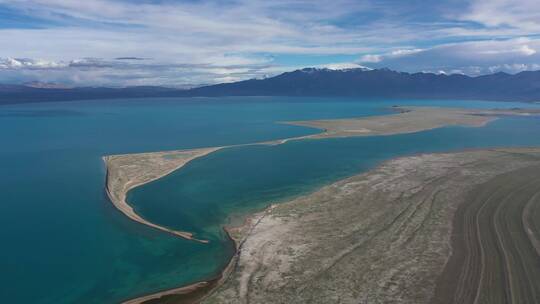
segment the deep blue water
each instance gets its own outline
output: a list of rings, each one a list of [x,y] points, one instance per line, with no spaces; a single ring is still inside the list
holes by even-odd
[[[374,101],[332,98],[280,98],[246,97],[213,99],[209,98],[91,101],[1,106],[0,111],[0,240],[3,245],[0,251],[0,293],[4,303],[113,303],[138,295],[203,279],[216,273],[227,261],[232,249],[230,243],[224,240],[220,227],[229,220],[229,216],[261,208],[270,202],[279,201],[314,190],[319,186],[367,169],[390,157],[421,152],[454,150],[463,148],[508,145],[540,145],[540,120],[536,118],[504,118],[483,128],[452,127],[406,135],[291,142],[277,146],[250,146],[226,149],[196,160],[171,175],[129,192],[129,199],[143,215],[162,224],[194,232],[214,240],[206,246],[167,235],[128,220],[111,206],[103,191],[104,175],[102,155],[248,143],[315,133],[313,129],[273,123],[277,121],[351,117],[389,113],[386,107],[396,104],[472,107],[509,107],[533,105],[463,101]]]

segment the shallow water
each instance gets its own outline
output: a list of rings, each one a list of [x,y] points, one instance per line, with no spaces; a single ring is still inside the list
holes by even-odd
[[[452,151],[469,148],[540,145],[540,118],[519,118],[513,117],[500,119],[482,128],[449,127],[412,134],[318,140],[293,141],[279,146],[259,146],[237,147],[219,151],[208,156],[191,162],[183,168],[164,178],[135,189],[129,193],[128,199],[138,212],[150,220],[178,230],[195,232],[202,237],[217,240],[224,239],[220,227],[227,222],[229,214],[259,209],[272,202],[278,201],[311,191],[322,185],[362,172],[390,158],[425,152]]]
[[[484,146],[540,144],[540,120],[533,118],[504,118],[483,128],[448,128],[407,135],[291,142],[278,146],[254,146],[226,149],[196,160],[171,175],[129,192],[129,199],[142,214],[158,223],[195,232],[214,241],[207,245],[172,237],[128,220],[113,208],[103,192],[104,170],[101,156],[109,154],[154,151],[246,143],[311,134],[317,130],[273,123],[277,121],[351,117],[389,113],[385,108],[393,104],[486,107],[515,107],[523,104],[458,101],[372,101],[332,98],[247,98],[220,98],[123,100],[14,105],[0,107],[0,169],[0,239],[4,245],[0,253],[0,293],[5,303],[113,303],[135,296],[196,281],[215,274],[227,262],[232,250],[220,228],[229,216],[261,208],[270,202],[279,201],[314,190],[319,186],[370,168],[385,159],[398,155]]]

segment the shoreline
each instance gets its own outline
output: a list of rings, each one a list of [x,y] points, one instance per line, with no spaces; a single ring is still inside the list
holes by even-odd
[[[208,243],[208,240],[201,240],[194,238],[192,232],[178,231],[150,222],[139,215],[135,211],[128,203],[126,199],[127,194],[130,190],[168,175],[182,167],[192,160],[209,154],[223,148],[221,147],[215,147],[217,148],[212,148],[189,150],[184,150],[179,153],[193,153],[193,154],[163,170],[157,174],[139,181],[130,180],[123,184],[122,191],[115,190],[113,186],[111,180],[113,173],[111,173],[111,163],[117,155],[109,156],[104,156],[103,159],[106,165],[106,185],[105,190],[111,202],[116,208],[130,219],[134,221],[158,230],[183,238],[203,243]],[[162,152],[168,155],[175,152]]]
[[[187,285],[182,285],[176,288],[168,289],[138,297],[132,298],[126,301],[120,302],[123,304],[142,304],[152,300],[162,300],[162,298],[175,297],[179,301],[178,303],[186,304],[199,303],[208,297],[220,286],[228,279],[230,274],[235,270],[243,244],[249,236],[250,233],[263,218],[269,214],[275,205],[271,204],[261,211],[249,214],[245,216],[242,224],[237,226],[223,227],[227,237],[234,245],[234,253],[225,267],[215,276],[206,280],[194,282]]]
[[[256,223],[247,236],[246,248],[239,252],[239,271],[230,275],[226,283],[216,287],[205,299],[210,303],[232,303],[303,302],[309,299],[321,299],[311,294],[319,292],[323,295],[334,288],[350,291],[351,278],[341,273],[351,271],[355,276],[364,272],[352,266],[371,265],[363,270],[375,275],[360,285],[366,292],[366,299],[401,299],[402,303],[418,303],[418,295],[430,303],[435,280],[446,265],[452,251],[449,237],[454,235],[453,224],[457,207],[464,204],[464,198],[483,181],[489,181],[500,173],[511,172],[540,162],[540,148],[502,148],[468,149],[461,152],[420,153],[412,156],[403,156],[391,159],[368,171],[322,187],[314,193],[277,205],[274,212]],[[390,205],[386,212],[397,214],[405,220],[393,220],[387,224],[398,227],[403,232],[410,231],[411,235],[398,236],[388,231],[386,236],[404,245],[393,245],[368,239],[366,244],[351,245],[347,237],[343,237],[339,231],[352,229],[352,223],[357,223],[357,218],[353,215],[351,225],[325,219],[322,223],[321,217],[329,216],[327,206],[333,206],[337,201],[327,202],[336,196],[351,195],[352,187],[360,187],[362,196],[379,197],[379,190],[368,190],[371,182],[380,187],[381,174],[393,174],[393,167],[402,163],[406,168],[414,169],[420,163],[437,169],[425,177],[427,183],[411,184],[410,175],[414,176],[422,173],[399,169],[398,178],[386,181],[394,186],[396,182],[420,188],[420,192],[397,197],[395,190],[388,192],[392,200],[420,196],[410,201],[414,209],[393,210],[398,206]],[[388,278],[382,272],[393,272],[418,259],[424,259],[420,265],[410,265],[412,272],[404,277]],[[403,286],[402,292],[414,290],[417,295],[410,295],[411,301],[407,301],[383,288],[386,284]],[[288,261],[298,261],[305,268],[295,269],[298,274],[292,275],[286,267],[283,273],[281,269]],[[411,248],[426,248],[417,253],[405,251],[401,246],[425,241],[426,237],[432,240],[421,246],[415,245]],[[391,219],[380,220],[373,218],[366,223],[367,227],[380,225]],[[370,204],[379,212],[383,207],[375,200],[369,203],[370,198],[363,198],[364,203]],[[309,219],[312,208],[320,208],[322,203],[324,211]],[[369,250],[351,258],[350,254],[361,248],[366,245]],[[321,259],[320,254],[329,248],[338,251]],[[441,219],[441,215],[444,220],[432,227],[423,223]],[[418,217],[422,225],[415,228],[417,220],[410,222],[410,216]],[[283,253],[280,248],[292,248],[293,256]],[[421,275],[411,282],[411,276],[419,270]],[[330,271],[336,271],[329,282],[326,277]],[[376,280],[392,279],[381,286]],[[311,264],[306,265],[305,255],[311,256]],[[298,292],[306,291],[300,299],[295,291],[298,287]],[[334,243],[344,247],[342,251],[334,248]],[[328,231],[329,221],[337,225]],[[368,257],[375,260],[371,263],[361,260]],[[317,268],[322,268],[323,276],[317,275]],[[310,248],[313,241],[322,247]],[[387,246],[398,246],[388,252]],[[440,181],[439,169],[445,178]],[[345,259],[360,259],[355,263]],[[533,159],[528,159],[528,155],[535,155]],[[346,214],[357,211],[345,210]],[[343,194],[335,191],[342,188]],[[445,202],[453,202],[447,206]],[[507,162],[500,166],[501,161]],[[322,282],[317,284],[313,280]]]
[[[461,115],[468,116],[463,122],[459,120],[436,124],[428,127],[398,129],[390,132],[385,129],[366,132],[364,127],[360,126],[360,132],[342,128],[337,130],[330,127],[321,127],[318,122],[331,123],[340,122],[353,120],[361,125],[367,120],[383,121],[389,119],[401,118],[403,114],[419,112],[417,107],[395,107],[399,113],[395,114],[367,117],[354,119],[316,121],[312,124],[305,122],[282,122],[288,124],[310,127],[320,129],[321,133],[257,143],[236,145],[208,148],[150,153],[141,153],[146,154],[166,153],[164,154],[191,152],[201,150],[206,152],[192,156],[183,163],[152,179],[130,185],[125,192],[120,207],[124,208],[126,204],[136,218],[133,218],[115,204],[110,188],[106,186],[107,193],[114,205],[131,219],[151,227],[188,239],[204,243],[208,241],[195,239],[192,233],[172,230],[149,222],[143,219],[143,223],[136,219],[141,217],[137,215],[125,200],[125,196],[128,191],[169,174],[179,169],[190,161],[225,148],[252,145],[280,145],[292,140],[332,138],[362,136],[383,135],[388,135],[417,132],[449,125],[464,125],[474,127],[481,127],[494,120],[501,115],[529,115],[536,112],[532,110],[523,112],[519,109],[507,110],[489,110],[459,109]],[[206,293],[205,298],[211,295],[225,281],[237,262],[241,247],[248,234],[239,240],[232,235],[232,231],[241,230],[247,227],[251,230],[259,223],[251,223],[253,218],[257,217],[259,213],[246,216],[245,222],[240,228],[236,227],[223,228],[235,246],[235,253],[221,273],[214,286]],[[132,299],[123,303],[143,303],[150,300],[171,296],[187,295],[204,289],[216,279],[210,279],[187,285]],[[105,156],[104,160],[107,165],[107,180],[109,175],[109,160],[111,156]],[[430,111],[448,112],[448,108],[430,108]],[[130,153],[126,155],[115,155],[119,157],[129,157]],[[265,215],[269,210],[264,210]]]
[[[121,304],[142,304],[150,300],[157,300],[163,297],[177,296],[182,304],[188,304],[201,303],[210,296],[230,278],[230,276],[237,267],[243,245],[250,236],[250,234],[265,217],[271,215],[271,211],[280,204],[271,204],[261,211],[249,213],[245,216],[242,224],[237,226],[223,227],[229,240],[234,243],[235,252],[228,263],[219,274],[206,280],[196,282],[174,288],[161,291],[130,299]],[[378,170],[386,166],[390,163],[404,159],[435,155],[444,155],[466,153],[476,153],[488,151],[493,152],[501,152],[519,150],[538,149],[534,147],[511,148],[497,147],[488,149],[478,148],[463,149],[458,151],[449,152],[427,153],[422,152],[406,156],[400,156],[389,159],[369,170],[337,181],[329,185],[323,186],[314,192],[316,192],[335,184],[342,183],[355,177],[369,174]],[[202,290],[203,295],[191,302],[191,293],[198,293]],[[295,201],[311,194],[307,194],[295,199],[285,201],[281,204],[294,204]]]

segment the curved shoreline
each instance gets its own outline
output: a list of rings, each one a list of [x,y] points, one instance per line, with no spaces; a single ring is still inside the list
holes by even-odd
[[[177,297],[182,299],[181,303],[199,303],[208,297],[229,278],[230,274],[236,269],[241,250],[244,243],[247,239],[251,232],[266,216],[270,214],[275,205],[270,205],[261,211],[246,216],[242,224],[238,226],[230,227],[223,227],[228,239],[234,244],[234,253],[228,263],[220,272],[217,276],[209,279],[192,283],[175,288],[165,290],[130,299],[125,301],[121,304],[142,304],[148,301],[157,300],[169,297]]]
[[[168,152],[157,152],[161,154],[152,153],[155,157],[154,163],[160,161],[166,161],[166,157],[173,157],[186,156],[177,159],[171,158],[168,165],[159,164],[161,170],[149,176],[140,176],[123,183],[114,182],[119,181],[127,177],[118,172],[112,172],[111,168],[122,165],[116,163],[123,162],[129,162],[134,158],[151,154],[139,154],[125,155],[107,156],[103,157],[107,169],[106,176],[106,185],[105,189],[108,196],[111,201],[116,208],[130,219],[147,226],[187,239],[203,243],[207,243],[208,241],[195,238],[191,232],[179,231],[155,224],[145,219],[136,213],[132,207],[127,203],[126,198],[127,193],[132,189],[163,177],[179,169],[185,165],[190,161],[221,149],[223,147],[208,148],[189,150],[183,150]],[[131,171],[142,169],[134,166]],[[124,173],[126,176],[130,173]]]
[[[457,208],[465,203],[469,192],[477,191],[479,185],[504,173],[519,174],[521,167],[537,174],[531,166],[540,164],[540,148],[494,148],[468,150],[464,152],[432,153],[393,158],[368,171],[323,187],[315,192],[278,205],[270,213],[255,224],[239,254],[238,266],[225,283],[216,288],[203,303],[304,303],[317,299],[316,303],[330,303],[338,295],[347,303],[357,303],[359,298],[355,291],[362,292],[362,296],[375,302],[430,303],[436,286],[435,282],[454,248],[450,241],[453,232],[453,219]],[[419,166],[426,170],[417,171]]]
[[[163,152],[109,156],[104,157],[107,167],[107,175],[109,175],[110,161],[111,157],[128,157],[138,155],[152,155],[156,156],[171,155],[196,152],[182,163],[169,169],[150,179],[132,184],[128,181],[120,197],[113,195],[108,184],[106,189],[110,199],[117,208],[131,219],[146,225],[187,239],[202,242],[208,241],[195,239],[192,233],[172,230],[147,221],[135,213],[124,198],[129,190],[165,176],[179,169],[190,161],[224,148],[253,145],[280,145],[292,140],[311,139],[318,139],[361,136],[388,135],[417,132],[452,125],[461,125],[473,127],[481,127],[494,120],[500,115],[527,115],[539,113],[533,110],[514,109],[510,110],[485,110],[441,108],[395,107],[399,114],[348,119],[283,122],[287,124],[316,128],[323,132],[315,134],[257,143],[198,149]],[[191,284],[131,299],[123,303],[134,304],[169,296],[188,294],[207,287],[215,281],[212,279]],[[247,234],[238,239],[231,235],[231,230],[253,228],[255,224],[250,221],[259,214],[247,217],[243,226],[238,228],[226,228],[225,230],[237,248],[236,252],[227,266],[222,272],[215,285],[210,289],[214,290],[226,280],[239,255],[241,245]],[[426,115],[430,115],[437,114],[426,120]],[[442,116],[445,120],[439,121]],[[424,124],[419,124],[420,120]],[[369,130],[366,125],[370,126]]]

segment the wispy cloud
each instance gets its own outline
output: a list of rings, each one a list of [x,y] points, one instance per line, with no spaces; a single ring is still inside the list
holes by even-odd
[[[0,10],[4,7],[30,18],[40,20],[40,27],[0,26],[0,78],[0,82],[21,80],[68,81],[72,84],[100,83],[119,85],[148,84],[179,85],[212,83],[258,77],[296,68],[297,64],[286,64],[274,59],[274,55],[313,58],[324,55],[328,62],[322,64],[316,59],[312,65],[328,65],[350,67],[364,64],[374,67],[382,66],[413,71],[447,69],[464,70],[468,66],[488,71],[489,67],[521,64],[532,67],[538,51],[536,34],[540,34],[540,9],[535,1],[521,0],[519,5],[511,5],[516,1],[504,0],[464,2],[460,0],[432,1],[406,3],[402,1],[350,0],[286,0],[266,1],[262,0],[140,1],[118,0],[0,0]],[[356,56],[360,60],[337,61],[340,56]]]
[[[431,71],[435,72],[442,71],[449,73],[462,73],[475,75],[501,71],[514,73],[520,71],[538,69],[540,62],[540,40],[528,38],[516,38],[518,39],[477,41],[443,44],[431,48],[406,52],[395,52],[379,55],[377,62],[371,61],[371,66],[379,67],[388,65],[404,71]],[[366,62],[364,56],[358,61]]]
[[[488,1],[480,0],[474,0],[465,13],[459,16],[460,20],[475,22],[492,29],[503,29],[507,28],[520,30],[522,35],[527,34],[537,34],[540,30],[540,10],[538,1],[534,0],[522,0],[518,1],[512,0],[492,0]]]
[[[285,71],[264,61],[250,60],[243,58],[231,58],[212,64],[158,62],[154,60],[128,57],[126,58],[109,60],[97,58],[85,58],[66,61],[52,61],[21,58],[0,58],[0,78],[8,79],[15,81],[25,82],[31,79],[47,79],[47,81],[91,86],[100,85],[124,86],[143,85],[164,85],[174,87],[186,87],[203,84],[210,84],[240,80],[246,77],[251,78],[261,77],[278,72]]]

